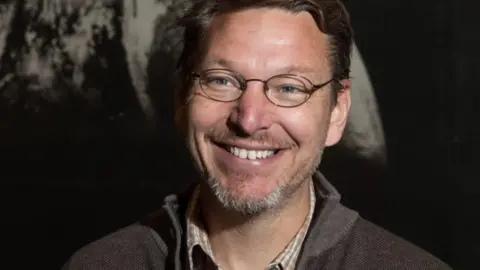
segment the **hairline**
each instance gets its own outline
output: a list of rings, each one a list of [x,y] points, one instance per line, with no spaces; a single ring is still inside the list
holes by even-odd
[[[258,5],[254,4],[245,6],[236,6],[230,7],[224,10],[215,10],[214,6],[206,7],[202,14],[204,18],[199,18],[197,22],[197,30],[200,30],[201,32],[197,41],[197,53],[191,53],[194,57],[195,62],[191,62],[186,69],[185,66],[179,68],[183,71],[181,73],[188,76],[185,72],[190,73],[201,66],[204,59],[205,59],[206,47],[208,43],[208,34],[215,19],[221,16],[237,13],[250,10],[280,10],[295,15],[304,12],[308,12],[313,19],[318,30],[325,35],[326,41],[326,45],[325,49],[327,63],[329,67],[330,75],[334,78],[334,82],[328,86],[334,100],[341,89],[337,89],[342,86],[337,83],[344,79],[348,79],[348,70],[345,77],[339,69],[345,66],[339,65],[337,61],[343,59],[341,55],[337,55],[337,48],[334,42],[338,41],[336,35],[329,32],[328,24],[324,15],[325,10],[316,3],[309,2],[313,5],[301,5],[290,7],[288,3],[279,3],[279,5],[272,3],[265,3]],[[339,4],[346,16],[346,27],[350,29],[348,37],[351,41],[351,28],[348,15],[341,1]],[[181,85],[185,86],[179,91],[188,92],[193,82],[191,78]],[[349,48],[346,49],[351,54],[352,42],[349,42]],[[350,56],[347,56],[347,62],[350,62]],[[188,94],[184,92],[185,96]],[[349,66],[345,68],[349,69]]]
[[[215,20],[220,16],[225,16],[252,10],[280,10],[293,15],[297,15],[303,12],[307,13],[312,19],[318,31],[325,36],[325,46],[324,50],[326,55],[324,63],[328,65],[329,78],[324,78],[325,81],[335,76],[334,71],[335,67],[334,58],[335,57],[332,53],[332,35],[325,32],[321,29],[311,12],[305,9],[292,10],[281,6],[247,6],[229,11],[215,12],[210,16],[209,20],[201,24],[203,32],[198,44],[199,46],[199,54],[196,63],[192,67],[192,71],[201,67],[206,70],[208,65],[217,65],[221,68],[232,69],[232,71],[237,72],[233,68],[234,61],[223,57],[215,57],[212,59],[205,61],[209,40],[209,33],[212,29]],[[318,75],[319,71],[316,71],[312,68],[303,67],[293,64],[279,69],[286,71],[278,74],[288,74],[294,71],[293,75],[298,75],[306,77],[308,75]],[[309,79],[314,84],[316,83],[314,79]],[[197,72],[201,72],[201,70],[197,70]],[[209,69],[213,67],[208,67]]]

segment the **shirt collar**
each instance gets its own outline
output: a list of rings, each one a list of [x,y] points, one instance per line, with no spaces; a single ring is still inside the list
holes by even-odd
[[[190,269],[200,269],[199,266],[207,263],[212,264],[220,268],[216,263],[207,233],[200,219],[200,213],[198,205],[198,200],[200,189],[198,185],[197,185],[189,201],[187,211],[187,246],[188,258]],[[304,223],[295,236],[287,246],[265,269],[275,269],[274,267],[278,265],[283,269],[286,270],[294,269],[298,257],[304,240],[314,214],[316,200],[316,196],[313,184],[311,180],[309,185],[310,195],[310,205],[308,213]]]

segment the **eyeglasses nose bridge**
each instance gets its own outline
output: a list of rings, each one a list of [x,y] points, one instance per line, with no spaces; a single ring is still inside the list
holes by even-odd
[[[264,91],[267,91],[269,89],[268,84],[268,80],[256,79],[247,79],[249,80],[244,80],[243,84],[241,86],[241,90],[244,91],[246,90],[248,82],[257,81],[257,82],[261,82],[263,83],[263,87]]]

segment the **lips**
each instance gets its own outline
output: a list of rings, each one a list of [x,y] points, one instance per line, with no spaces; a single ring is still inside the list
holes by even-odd
[[[276,149],[268,145],[265,145],[241,142],[235,141],[237,142],[229,142],[225,144],[221,144],[213,143],[213,159],[216,165],[229,179],[233,176],[236,180],[238,176],[243,176],[239,178],[243,180],[245,176],[249,179],[252,177],[256,179],[259,177],[262,179],[278,174],[278,169],[285,167],[284,163],[288,163],[288,159],[285,159],[285,154],[288,154],[288,149]]]
[[[263,159],[274,156],[276,151],[270,150],[251,150],[243,148],[228,146],[226,149],[233,155],[242,159],[256,160],[257,159]]]
[[[256,147],[254,149],[246,147],[243,147],[226,144],[216,144],[221,147],[234,156],[241,159],[248,160],[260,160],[270,158],[276,155],[280,150],[281,149],[264,148],[264,149]]]

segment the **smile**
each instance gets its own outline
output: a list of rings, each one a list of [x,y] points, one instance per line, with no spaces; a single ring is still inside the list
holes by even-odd
[[[250,150],[242,148],[227,146],[226,149],[228,151],[233,155],[239,158],[244,159],[254,160],[259,159],[263,159],[274,156],[276,152],[277,151],[269,150]]]
[[[250,149],[237,146],[235,146],[224,144],[216,144],[237,158],[245,160],[261,160],[270,158],[275,156],[281,150],[271,149]]]

